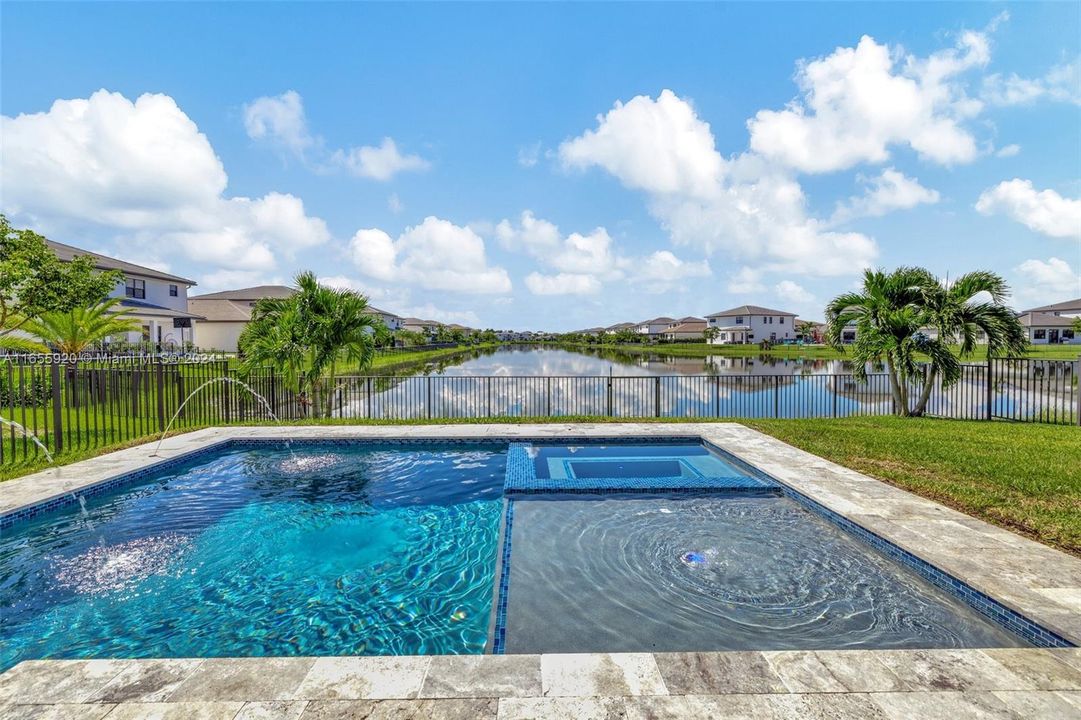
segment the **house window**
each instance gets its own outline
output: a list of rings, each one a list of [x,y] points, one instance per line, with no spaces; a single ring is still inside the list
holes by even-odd
[[[178,297],[178,286],[174,284],[169,284],[169,297]]]
[[[1075,331],[1072,329],[1064,329],[1062,332],[1062,337],[1065,339],[1074,339],[1075,335]]]
[[[1037,340],[1041,340],[1046,339],[1046,329],[1036,329],[1033,334],[1033,338]]]
[[[126,280],[125,293],[128,298],[145,299],[145,281],[139,279],[127,278]]]
[[[779,318],[779,324],[784,324],[785,320],[785,319],[783,316]]]
[[[745,319],[741,316],[737,316],[739,317],[736,317],[736,324],[743,324],[744,320]]]

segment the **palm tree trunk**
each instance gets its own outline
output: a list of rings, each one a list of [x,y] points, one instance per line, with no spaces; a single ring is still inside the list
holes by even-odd
[[[907,408],[907,399],[902,395],[902,390],[895,368],[895,363],[889,358],[887,368],[894,404],[894,413],[898,415],[904,415]]]
[[[933,366],[929,366],[925,376],[925,381],[916,407],[911,414],[914,416],[923,416],[931,393],[933,390],[935,380],[937,376],[937,369]]]

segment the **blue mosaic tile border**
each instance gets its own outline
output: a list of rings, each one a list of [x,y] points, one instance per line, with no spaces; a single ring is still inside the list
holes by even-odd
[[[496,615],[493,633],[492,653],[499,655],[506,654],[506,619],[509,590],[510,568],[514,506],[514,502],[509,496],[506,500],[505,525],[501,557],[501,572],[495,611]]]
[[[63,494],[0,515],[0,531],[7,530],[17,525],[29,522],[43,515],[78,504],[78,496],[88,499],[128,486],[214,453],[229,449],[233,441],[226,439],[209,444],[187,453],[142,467]]]
[[[749,495],[781,495],[781,488],[769,478],[734,476],[660,477],[578,478],[541,478],[537,477],[535,460],[529,454],[530,442],[511,442],[508,448],[507,471],[504,489],[506,495],[519,494],[568,493],[581,494],[620,494],[629,492],[648,493],[684,493],[708,491]]]
[[[777,483],[784,495],[847,533],[856,537],[893,561],[905,567],[940,589],[957,598],[984,616],[1038,647],[1076,647],[1073,643],[948,573],[877,534],[799,492],[756,467],[703,439],[702,443],[741,469]]]

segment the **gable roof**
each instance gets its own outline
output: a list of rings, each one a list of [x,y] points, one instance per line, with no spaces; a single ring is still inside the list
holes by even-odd
[[[1057,311],[1077,311],[1081,312],[1081,298],[1070,300],[1043,306],[1034,308],[1024,311],[1026,313],[1053,313]]]
[[[253,306],[250,302],[234,301],[229,300],[198,297],[200,298],[188,298],[188,310],[199,314],[208,322],[250,322]]]
[[[290,297],[297,292],[294,288],[280,285],[262,285],[246,288],[223,291],[195,296],[189,299],[196,300],[244,300],[251,301],[268,298],[284,299]]]
[[[666,330],[666,333],[703,333],[706,329],[708,325],[705,320],[694,320],[692,321],[684,322],[674,326]]]
[[[128,262],[54,241],[46,239],[46,244],[61,261],[69,262],[78,256],[88,256],[94,260],[96,268],[102,270],[118,270],[126,274],[171,281],[175,283],[196,286],[195,281],[158,270]]]
[[[1057,316],[1049,313],[1027,312],[1018,318],[1022,325],[1028,327],[1071,327],[1076,319],[1068,316]]]
[[[659,324],[676,322],[673,318],[663,316],[655,318],[649,320],[645,320],[637,324],[639,325],[637,326]]]
[[[694,316],[686,316],[674,322],[683,323],[699,323],[697,322],[705,323],[706,319]]]
[[[771,309],[759,306],[749,305],[744,305],[727,310],[715,313],[706,316],[707,318],[736,316],[747,315],[764,315],[796,317],[795,313]]]

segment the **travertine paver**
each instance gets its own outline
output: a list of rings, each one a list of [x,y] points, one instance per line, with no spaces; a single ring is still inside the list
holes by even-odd
[[[121,661],[41,661],[24,663],[0,677],[10,701],[0,706],[0,720],[26,720],[32,718],[111,720],[184,719],[272,720],[444,718],[574,719],[583,718],[752,718],[756,720],[892,720],[898,718],[1056,718],[1081,720],[1081,670],[1061,661],[1074,651],[1011,649],[1007,650],[817,651],[510,656],[247,659],[246,663],[162,660]],[[139,679],[167,678],[170,685],[178,687],[166,700],[103,702],[109,691],[137,687]],[[69,684],[58,693],[50,687],[66,676],[88,679],[98,688],[92,698],[77,703],[42,699],[77,694]],[[868,679],[857,683],[853,676],[863,667]],[[101,681],[108,662],[113,681]],[[215,679],[207,673],[217,667],[225,671]],[[157,697],[168,692],[160,688],[147,694]],[[253,682],[252,669],[260,669],[258,682]],[[879,689],[853,692],[852,686]],[[822,679],[826,670],[835,682]]]
[[[784,693],[789,691],[761,652],[739,652],[711,653],[701,652],[697,653],[661,653],[656,655],[657,663],[669,693],[682,695],[699,694],[703,695],[732,694]]]
[[[383,699],[416,698],[421,688],[432,658],[428,657],[328,657],[317,659],[295,693],[295,698],[314,700],[341,699]]]
[[[210,702],[215,701],[270,701],[291,699],[315,662],[313,658],[211,658],[203,661],[183,680],[169,696],[170,701]]]
[[[433,657],[419,694],[421,698],[485,697],[517,697],[541,695],[541,656],[535,655],[474,656],[459,655]]]
[[[566,696],[610,696],[663,695],[668,693],[653,655],[646,653],[623,653],[619,654],[550,654],[541,656],[543,695],[551,697]]]

